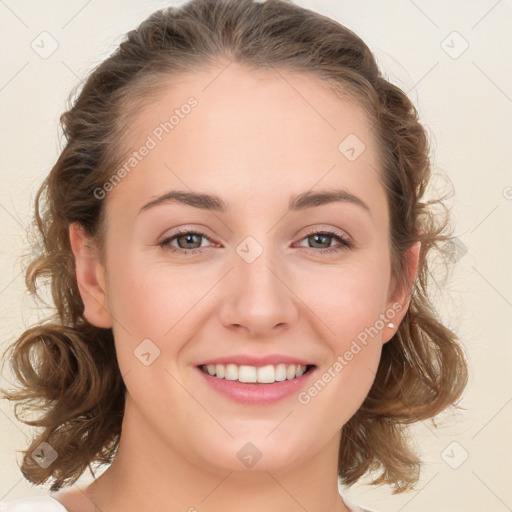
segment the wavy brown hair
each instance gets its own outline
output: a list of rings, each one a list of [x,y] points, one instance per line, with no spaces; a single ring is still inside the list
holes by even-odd
[[[112,463],[119,443],[126,389],[117,363],[112,330],[92,326],[83,316],[84,307],[77,284],[69,233],[70,223],[79,222],[104,255],[104,203],[93,192],[107,182],[126,156],[121,142],[130,120],[180,73],[205,69],[221,62],[235,62],[253,69],[289,70],[315,76],[340,94],[349,95],[368,115],[377,138],[380,161],[379,175],[388,195],[392,276],[407,285],[404,256],[410,245],[421,240],[419,264],[408,310],[394,337],[384,345],[375,382],[362,406],[344,426],[339,453],[338,473],[342,483],[350,486],[368,472],[380,471],[373,484],[390,483],[394,493],[409,490],[419,477],[420,460],[408,443],[406,425],[432,417],[451,405],[456,406],[467,381],[466,358],[455,333],[442,324],[430,298],[430,251],[435,249],[446,256],[450,243],[450,218],[443,199],[425,200],[431,173],[429,139],[407,94],[384,78],[370,49],[356,34],[333,20],[285,0],[269,0],[263,3],[250,0],[193,0],[178,8],[172,7],[155,12],[128,34],[114,53],[94,69],[61,118],[66,144],[53,168],[40,187],[35,200],[34,232],[37,238],[25,276],[28,290],[38,298],[38,280],[45,277],[50,286],[56,314],[26,331],[5,351],[18,388],[3,391],[6,399],[16,402],[14,414],[22,422],[41,429],[24,452],[21,470],[26,479],[38,485],[52,479],[51,491],[74,483],[88,467]],[[33,450],[45,440],[58,452],[58,458],[45,469],[31,457]],[[30,420],[21,416],[19,409],[38,414]]]

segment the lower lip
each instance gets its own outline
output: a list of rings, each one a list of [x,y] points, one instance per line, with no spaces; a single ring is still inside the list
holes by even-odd
[[[207,384],[217,391],[235,401],[246,404],[258,405],[271,404],[290,396],[296,394],[303,388],[310,377],[315,371],[314,367],[300,377],[288,380],[265,384],[257,383],[243,383],[237,380],[229,380],[212,376],[204,372],[200,369],[196,368],[205,380]]]

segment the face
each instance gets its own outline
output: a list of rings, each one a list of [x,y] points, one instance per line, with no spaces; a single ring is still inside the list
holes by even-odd
[[[80,257],[77,232],[71,231],[86,318],[93,324],[113,328],[119,365],[128,391],[126,412],[135,428],[160,440],[161,445],[211,469],[244,469],[248,455],[261,454],[257,469],[291,468],[328,451],[336,458],[342,425],[359,409],[375,378],[382,346],[397,330],[386,326],[391,321],[398,325],[407,308],[405,294],[395,293],[391,272],[387,199],[378,174],[377,150],[369,121],[356,101],[340,98],[313,76],[250,71],[234,64],[183,76],[160,95],[151,108],[136,116],[129,133],[131,149],[123,179],[106,195],[107,221],[106,260],[102,263]],[[294,379],[290,365],[301,362],[310,369]],[[230,378],[207,375],[199,367],[210,362],[210,371],[227,372]],[[248,383],[230,379],[250,380],[257,376],[278,382]]]

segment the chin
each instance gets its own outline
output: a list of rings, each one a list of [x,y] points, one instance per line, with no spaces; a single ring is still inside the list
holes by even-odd
[[[244,436],[240,437],[236,435],[223,443],[208,444],[201,454],[201,466],[206,464],[222,472],[231,471],[243,472],[268,471],[272,472],[285,471],[300,462],[301,456],[300,449],[304,450],[304,446],[278,443],[274,440],[265,437],[267,433],[260,433],[251,437]]]

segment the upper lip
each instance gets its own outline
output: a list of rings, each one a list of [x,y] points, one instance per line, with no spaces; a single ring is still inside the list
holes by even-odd
[[[314,365],[310,362],[303,359],[292,356],[276,354],[272,354],[261,356],[238,354],[239,355],[226,356],[210,359],[201,363],[199,366],[206,365],[225,364],[234,364],[238,366],[242,365],[259,367],[263,366],[283,364],[292,365],[292,364],[305,366]]]

